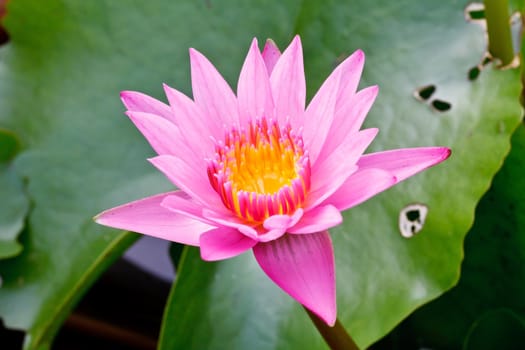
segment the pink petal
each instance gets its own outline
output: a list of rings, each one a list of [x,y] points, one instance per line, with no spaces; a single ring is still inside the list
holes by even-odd
[[[286,233],[286,229],[285,229],[281,227],[273,229],[272,229],[258,236],[257,239],[258,242],[267,242],[275,240],[281,237]]]
[[[222,207],[223,205],[218,195],[210,185],[205,169],[197,169],[179,158],[168,155],[161,155],[148,160],[168,178],[168,179],[182,190],[200,203],[205,207]]]
[[[182,215],[187,216],[193,219],[215,227],[218,226],[213,222],[205,218],[202,213],[203,209],[201,204],[193,200],[189,196],[186,198],[179,196],[168,196],[163,199],[160,205],[165,208],[171,211]]]
[[[358,169],[356,163],[358,159],[375,137],[378,131],[377,129],[365,129],[345,139],[342,145],[336,149],[327,157],[323,159],[319,159],[312,168],[311,181],[311,186],[306,205],[307,209],[314,207],[334,193],[345,181],[348,177]]]
[[[286,235],[276,240],[266,243],[259,243],[253,249],[255,257],[262,269],[279,287],[322,319],[330,326],[335,325],[336,315],[336,298],[334,260],[332,243],[328,230],[323,232],[306,235]]]
[[[361,127],[377,96],[379,91],[379,86],[375,85],[364,88],[359,91],[352,97],[344,100],[336,111],[336,118],[340,118],[343,120],[338,130],[342,129],[346,132],[351,133],[357,132]]]
[[[266,219],[263,224],[263,227],[269,231],[258,235],[258,241],[263,242],[268,242],[279,238],[287,232],[288,228],[296,225],[302,217],[304,211],[300,208],[292,215],[274,215]]]
[[[357,88],[364,64],[364,54],[361,50],[357,50],[340,64],[336,68],[325,81],[310,103],[306,111],[305,118],[304,139],[309,148],[311,163],[315,162],[325,142],[332,142],[333,134],[341,132],[338,127],[332,126],[338,114],[341,120],[341,105],[347,105],[347,101],[351,100]],[[345,119],[352,116],[347,109],[343,111]],[[325,151],[323,157],[325,157],[330,153]],[[347,135],[350,133],[346,131],[343,135]]]
[[[265,46],[262,53],[262,57],[265,63],[267,70],[269,76],[270,76],[276,63],[280,57],[281,53],[274,41],[270,39],[269,38],[266,42]]]
[[[325,158],[319,160],[316,164],[312,166],[312,171],[313,177],[319,176],[323,177],[330,174],[324,170],[332,166],[333,163],[337,163],[341,161],[350,162],[348,163],[356,164],[362,156],[365,151],[375,138],[380,130],[376,128],[371,128],[367,129],[361,130],[353,134],[349,135]]]
[[[207,209],[203,209],[203,216],[207,219],[216,224],[222,226],[233,228],[237,230],[241,233],[254,240],[258,240],[258,232],[252,227],[248,225],[242,220],[231,213],[220,212]]]
[[[264,228],[268,229],[268,230],[277,228],[281,228],[285,230],[289,227],[289,224],[292,218],[288,215],[273,215],[265,220],[263,224]]]
[[[268,72],[258,47],[257,40],[253,39],[250,49],[243,66],[239,78],[237,92],[239,108],[240,124],[242,126],[248,125],[249,121],[256,118],[264,117],[273,119],[274,115],[274,105],[270,85]]]
[[[156,115],[140,112],[133,112],[129,111],[125,112],[148,141],[154,150],[160,155],[173,155],[178,157],[193,165],[195,167],[205,169],[206,163],[202,158],[198,158],[182,137],[179,129],[176,125],[169,121]]]
[[[439,163],[447,159],[451,153],[451,149],[444,147],[421,147],[419,148],[412,148],[391,150],[363,155],[358,162],[359,168],[379,168],[387,171],[393,174],[397,179],[397,183],[421,171]]]
[[[206,114],[208,120],[214,119],[229,127],[238,124],[238,115],[236,98],[228,84],[212,64],[199,52],[190,48],[191,73],[193,97],[197,105],[201,107]]]
[[[341,69],[336,69],[325,81],[315,95],[305,111],[303,137],[310,156],[311,164],[315,163],[324,143],[331,126],[334,114],[341,74]]]
[[[358,170],[358,166],[345,161],[338,164],[332,163],[334,167],[330,168],[335,172],[329,177],[320,177],[310,189],[305,207],[306,210],[310,210],[317,206],[334,193],[345,181],[349,176]],[[325,171],[328,174],[329,167]]]
[[[354,95],[358,86],[363,69],[365,60],[365,56],[363,50],[357,50],[351,55],[342,62],[335,70],[342,70],[341,77],[341,81],[337,98],[338,102],[336,107],[339,108],[340,104],[347,100]]]
[[[389,172],[379,169],[369,168],[371,169],[360,169],[348,178],[339,189],[322,203],[334,205],[339,211],[343,211],[361,203],[392,186],[396,183],[396,178]]]
[[[340,211],[332,205],[325,205],[323,206],[319,206],[305,213],[299,222],[295,225],[287,229],[287,232],[295,234],[307,234],[324,231],[340,224],[343,220]]]
[[[371,86],[360,91],[351,97],[344,100],[340,107],[335,111],[334,119],[320,155],[319,157],[322,158],[326,157],[346,139],[353,133],[358,132],[378,93],[378,86]]]
[[[241,254],[252,247],[257,244],[257,241],[253,240],[233,229],[224,227],[220,227],[206,232],[200,236],[200,251],[202,260],[213,261],[227,259]]]
[[[264,228],[268,229],[272,229],[281,228],[285,230],[292,226],[296,225],[296,224],[302,217],[304,213],[303,208],[298,208],[293,215],[274,215],[269,217],[265,220],[263,224]]]
[[[143,94],[139,92],[131,91],[123,91],[119,94],[123,103],[129,111],[133,111],[149,113],[157,115],[167,119],[172,122],[176,122],[171,109],[169,106],[147,95]]]
[[[276,109],[276,117],[280,125],[284,125],[289,116],[292,127],[301,127],[304,113],[306,93],[306,88],[301,41],[297,35],[290,45],[283,53],[275,65],[270,77],[270,81]]]
[[[191,145],[195,152],[204,157],[208,157],[214,150],[214,144],[211,137],[212,136],[216,139],[221,139],[224,135],[224,130],[220,120],[216,119],[206,118],[204,114],[198,106],[188,97],[182,93],[164,84],[164,90],[170,104],[173,114],[177,121],[177,125],[183,126],[182,137]]]
[[[94,219],[98,224],[116,228],[140,233],[171,241],[195,246],[199,246],[199,236],[204,232],[209,230],[214,227],[170,211],[161,206],[161,202],[167,197],[172,196],[187,198],[187,195],[179,191],[175,191],[157,195],[132,202],[107,210],[97,215]]]

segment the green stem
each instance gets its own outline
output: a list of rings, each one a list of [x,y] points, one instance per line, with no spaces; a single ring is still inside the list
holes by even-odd
[[[508,10],[508,0],[484,0],[486,20],[490,54],[501,61],[502,66],[508,65],[512,62],[514,55]]]
[[[322,320],[306,308],[305,309],[309,316],[312,321],[329,346],[333,350],[359,350],[357,345],[346,331],[337,318],[336,323],[333,327],[329,326]]]

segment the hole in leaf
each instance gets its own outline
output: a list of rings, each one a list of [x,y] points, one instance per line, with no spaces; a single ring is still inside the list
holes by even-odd
[[[2,45],[9,41],[9,37],[2,24],[0,22],[0,45]],[[3,18],[6,14],[6,5],[7,1],[0,0],[0,20],[4,19]]]
[[[9,37],[6,31],[0,25],[0,46],[8,42],[9,41]]]
[[[470,22],[483,21],[485,21],[485,8],[483,3],[470,3],[465,9],[465,19]]]
[[[444,100],[434,99],[431,104],[437,111],[444,112],[450,110],[452,106],[449,102],[443,101]]]
[[[522,14],[520,12],[516,12],[511,15],[510,19],[511,33],[514,51],[515,55],[519,56],[520,49],[522,45],[522,39],[523,35],[522,35],[524,27],[524,23]],[[512,68],[519,66],[519,61],[516,65],[511,67]]]
[[[429,99],[434,93],[436,90],[436,86],[432,84],[430,85],[424,86],[417,89],[414,93],[415,97],[420,100],[425,101]]]
[[[493,61],[493,59],[487,52],[484,57],[481,63],[482,66],[485,66],[489,64]]]
[[[480,69],[478,66],[475,66],[470,69],[468,73],[468,79],[471,81],[473,81],[477,79],[479,75],[481,70]]]
[[[412,237],[423,229],[428,211],[428,207],[423,204],[417,203],[408,205],[400,211],[398,223],[400,232],[403,237],[408,238]]]
[[[493,57],[487,52],[485,52],[480,63],[476,66],[472,67],[468,72],[468,78],[471,82],[472,81],[476,80],[479,76],[482,70],[488,65],[493,62]]]
[[[420,216],[420,211],[418,210],[410,210],[406,212],[406,216],[409,221],[414,221],[419,220]]]

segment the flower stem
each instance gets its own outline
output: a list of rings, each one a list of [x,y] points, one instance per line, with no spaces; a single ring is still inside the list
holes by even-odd
[[[333,327],[328,326],[325,322],[318,317],[306,308],[305,309],[310,318],[326,342],[332,350],[359,350],[357,345],[346,331],[338,319]]]
[[[511,63],[514,57],[508,10],[508,0],[484,0],[487,29],[489,45],[489,53],[494,57],[501,60],[501,65],[505,66]]]

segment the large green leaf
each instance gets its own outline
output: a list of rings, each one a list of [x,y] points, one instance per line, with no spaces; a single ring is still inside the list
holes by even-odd
[[[14,172],[9,162],[15,155],[19,148],[19,143],[15,135],[9,131],[0,129],[0,259],[7,258],[15,256],[21,252],[22,246],[17,242],[17,238],[23,228],[24,220],[28,210],[29,205],[28,200],[24,192],[23,184],[21,180]]]
[[[331,1],[321,3],[305,2],[295,22],[295,30],[303,35],[307,76],[311,94],[337,62],[357,48],[363,48],[368,55],[364,76],[364,85],[377,83],[382,88],[378,100],[367,121],[367,125],[380,127],[380,135],[372,145],[372,150],[425,145],[447,145],[453,149],[452,157],[444,164],[412,179],[345,214],[344,224],[332,231],[336,256],[339,317],[361,347],[365,347],[383,335],[404,317],[420,305],[449,289],[458,280],[463,239],[473,221],[475,205],[486,190],[509,148],[509,137],[521,118],[519,102],[520,88],[518,71],[497,71],[487,66],[475,81],[468,81],[467,72],[480,61],[484,50],[482,27],[465,22],[463,15],[464,3],[407,1],[384,3]],[[161,338],[161,348],[218,349],[321,348],[325,346],[300,306],[270,283],[259,270],[249,253],[227,262],[201,263],[197,253],[192,249],[179,264],[179,278],[171,294]],[[399,212],[410,203],[424,203],[429,209],[424,229],[409,241],[401,237],[397,228]],[[437,90],[425,103],[411,97],[417,88],[434,84]],[[435,99],[451,103],[451,109],[445,112],[434,111],[430,106]],[[221,58],[213,48],[204,51],[212,56]]]
[[[480,322],[493,324],[492,318],[497,316],[485,317],[501,309],[512,310],[515,319],[521,319],[522,329],[525,324],[525,268],[523,261],[525,254],[525,204],[523,200],[525,189],[525,180],[523,176],[525,165],[525,125],[521,125],[512,138],[512,149],[503,166],[494,179],[493,185],[480,202],[476,212],[476,220],[465,242],[465,259],[462,266],[462,276],[457,286],[436,300],[417,311],[402,324],[395,332],[398,339],[417,338],[420,346],[445,349],[461,349],[469,337],[474,344],[475,337],[469,334],[473,332],[472,328]],[[490,345],[489,339],[498,337],[499,330],[494,328],[492,332],[485,331],[485,338]],[[518,326],[508,329],[510,334],[516,334],[516,340],[523,339],[518,332],[511,331]],[[512,319],[503,314],[502,318],[513,324]],[[502,344],[499,348],[505,348]]]
[[[0,126],[14,131],[22,139],[23,151],[12,163],[17,175],[27,179],[27,192],[33,205],[22,241],[25,249],[21,255],[0,264],[4,284],[0,291],[0,315],[8,326],[28,330],[26,348],[46,348],[59,326],[87,286],[136,236],[97,227],[90,217],[102,209],[170,187],[144,160],[153,153],[122,113],[117,91],[134,88],[160,98],[163,81],[190,94],[187,47],[193,46],[207,54],[233,85],[252,36],[273,38],[283,47],[297,31],[303,36],[310,96],[339,59],[361,47],[368,55],[364,84],[380,84],[382,92],[367,124],[382,128],[373,149],[442,144],[452,146],[454,154],[448,163],[405,183],[345,215],[345,225],[335,230],[340,318],[363,346],[380,336],[414,308],[449,288],[457,280],[463,236],[472,222],[474,207],[508,150],[508,140],[520,117],[518,98],[520,88],[518,72],[484,70],[476,82],[466,80],[467,71],[480,60],[484,43],[481,28],[463,22],[462,4],[426,4],[414,1],[391,2],[380,6],[363,0],[351,2],[251,1],[130,1],[103,0],[83,2],[72,0],[19,0],[10,2],[6,24],[12,41],[0,50]],[[267,280],[248,254],[216,265],[201,262],[195,249],[184,254],[180,275],[166,315],[163,344],[189,348],[216,348],[218,344],[255,348],[324,347],[300,307]],[[412,240],[403,240],[397,231],[397,214],[407,203],[424,202],[430,209],[424,230]],[[417,87],[436,83],[436,97],[452,103],[452,110],[441,114],[410,96]]]
[[[167,189],[167,182],[144,161],[152,152],[123,114],[117,93],[126,87],[141,86],[148,75],[157,83],[169,75],[172,58],[166,56],[163,64],[159,65],[152,54],[149,68],[140,63],[141,55],[131,40],[134,34],[118,23],[119,17],[115,17],[113,33],[128,35],[127,49],[119,48],[117,40],[105,34],[104,22],[109,21],[109,7],[119,5],[101,2],[49,1],[45,5],[40,1],[11,1],[6,22],[12,40],[0,51],[0,126],[11,130],[21,137],[22,151],[12,162],[8,172],[0,168],[2,178],[17,175],[27,180],[26,192],[33,204],[21,242],[25,248],[20,256],[0,262],[0,272],[3,282],[0,292],[0,315],[7,326],[27,330],[26,348],[47,348],[56,331],[80,296],[98,275],[136,239],[138,235],[103,228],[92,221],[93,215],[108,207],[155,192]],[[128,11],[128,18],[139,17],[144,12],[137,6],[133,11]],[[161,65],[163,70],[155,75],[154,68]],[[16,205],[15,200],[11,198],[4,205]],[[119,13],[117,6],[112,12]]]

